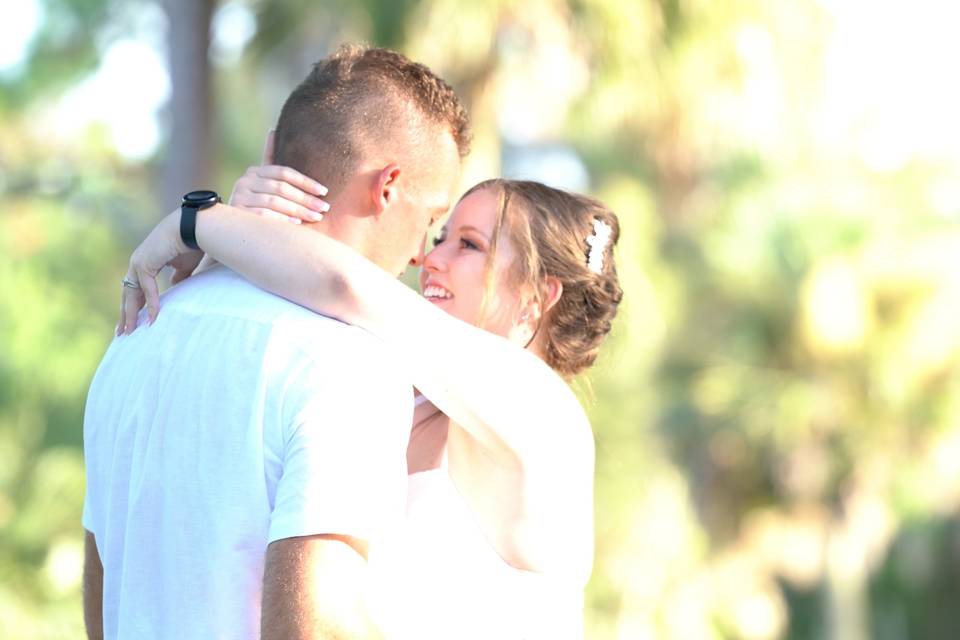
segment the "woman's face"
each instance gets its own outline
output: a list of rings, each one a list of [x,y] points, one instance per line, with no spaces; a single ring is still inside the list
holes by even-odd
[[[486,283],[486,267],[497,216],[499,203],[498,197],[488,189],[480,189],[459,202],[434,244],[433,250],[425,257],[420,275],[421,292],[426,299],[457,318],[502,336],[508,336],[518,320],[520,296],[515,287],[511,286],[507,272],[517,253],[504,232],[500,236],[495,260],[492,290],[487,301],[486,308],[482,310]]]

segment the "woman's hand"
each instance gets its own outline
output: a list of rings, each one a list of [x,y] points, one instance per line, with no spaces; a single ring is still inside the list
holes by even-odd
[[[181,240],[179,229],[181,211],[177,209],[165,217],[133,252],[124,281],[119,322],[116,333],[118,335],[131,333],[136,327],[138,312],[146,304],[151,324],[155,320],[159,311],[159,294],[156,279],[158,273],[167,265],[173,266],[175,271],[172,281],[176,283],[185,278],[193,271],[203,254],[202,252],[190,249]]]
[[[261,165],[248,168],[244,175],[236,182],[229,203],[232,205],[255,212],[265,217],[285,220],[297,224],[304,222],[317,222],[323,219],[323,214],[329,210],[329,204],[319,197],[327,195],[327,188],[311,178],[291,168],[273,164],[274,131],[268,132]]]
[[[326,195],[327,189],[323,185],[291,168],[274,165],[251,166],[236,183],[229,201],[231,205],[246,209],[268,218],[283,220],[297,224],[304,222],[317,222],[323,219],[323,214],[329,210],[329,204],[317,196]]]

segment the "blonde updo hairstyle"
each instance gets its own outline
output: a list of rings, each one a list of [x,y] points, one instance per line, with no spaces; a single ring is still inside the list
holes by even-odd
[[[543,333],[545,363],[568,380],[590,367],[595,360],[602,342],[609,332],[622,296],[612,251],[620,235],[617,215],[597,199],[552,188],[538,182],[495,179],[475,184],[463,197],[479,190],[488,190],[498,198],[499,208],[487,264],[487,296],[493,289],[493,263],[496,257],[498,240],[505,232],[518,256],[506,275],[517,288],[530,284],[540,305],[546,297],[546,279],[553,276],[562,284],[562,292],[558,300],[540,319],[536,332]],[[587,265],[591,247],[586,240],[595,233],[594,220],[598,220],[611,228],[610,240],[603,248],[602,268],[598,274]]]

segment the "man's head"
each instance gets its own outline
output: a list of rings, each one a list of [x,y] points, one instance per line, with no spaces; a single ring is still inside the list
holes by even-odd
[[[467,153],[469,142],[468,120],[464,108],[449,86],[424,66],[386,49],[345,46],[315,65],[308,77],[296,88],[285,103],[277,125],[274,162],[291,167],[324,183],[330,189],[332,212],[321,225],[324,231],[350,244],[384,268],[394,273],[420,255],[425,228],[448,208],[459,174],[460,159]]]

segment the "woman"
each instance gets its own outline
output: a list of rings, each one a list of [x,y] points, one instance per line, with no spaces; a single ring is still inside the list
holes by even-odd
[[[582,635],[582,591],[591,569],[593,550],[593,440],[589,423],[566,381],[592,365],[622,297],[611,252],[620,232],[616,216],[600,202],[531,182],[493,180],[478,184],[463,196],[422,265],[421,297],[354,252],[330,238],[230,207],[214,207],[197,217],[197,242],[208,255],[268,290],[321,313],[364,327],[381,338],[409,364],[410,378],[420,392],[408,452],[410,480],[408,521],[390,548],[370,557],[371,570],[378,576],[370,604],[388,638],[561,638]],[[302,191],[309,177],[264,166],[239,180],[233,202],[310,220],[317,217],[302,206],[313,200]],[[172,213],[134,253],[128,278],[143,284],[152,317],[158,311],[154,274],[174,257],[187,251],[178,238],[179,211]],[[131,332],[144,301],[141,290],[126,289],[120,329]]]

